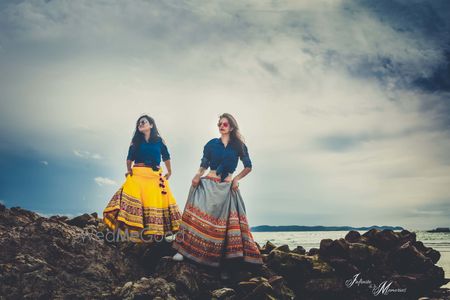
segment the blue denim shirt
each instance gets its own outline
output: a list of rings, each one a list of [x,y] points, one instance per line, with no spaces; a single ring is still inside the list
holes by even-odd
[[[129,147],[127,159],[135,162],[136,163],[143,163],[148,166],[152,166],[154,170],[160,165],[161,161],[161,156],[163,161],[166,161],[170,159],[170,155],[167,147],[160,136],[158,139],[154,142],[146,142],[144,138],[141,143],[139,149],[132,143]]]
[[[229,142],[226,147],[225,147],[220,138],[211,139],[204,147],[203,155],[200,166],[206,169],[209,167],[211,170],[215,170],[217,175],[221,175],[221,182],[231,173],[235,171],[238,163],[238,159],[240,159],[245,167],[252,168],[252,163],[249,156],[248,150],[246,145],[244,143],[243,148],[242,155],[239,155],[239,153]]]

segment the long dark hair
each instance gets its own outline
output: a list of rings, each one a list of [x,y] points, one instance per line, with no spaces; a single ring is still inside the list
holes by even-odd
[[[232,147],[241,155],[243,154],[244,150],[244,146],[245,144],[244,139],[239,129],[239,128],[238,124],[236,120],[231,114],[227,113],[224,113],[219,116],[219,122],[221,118],[226,118],[231,126],[230,130],[230,142]]]
[[[140,145],[144,140],[144,134],[140,132],[138,128],[139,126],[139,120],[144,117],[148,120],[150,125],[153,124],[153,127],[151,128],[149,142],[156,142],[160,136],[159,132],[156,125],[155,120],[151,117],[147,115],[142,115],[137,119],[135,129],[131,143],[137,146],[138,150]]]

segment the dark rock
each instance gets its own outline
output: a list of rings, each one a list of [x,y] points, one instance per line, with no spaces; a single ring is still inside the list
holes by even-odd
[[[282,276],[274,276],[268,280],[267,278],[259,276],[260,277],[255,277],[246,282],[240,282],[238,286],[239,293],[237,295],[237,299],[287,299],[285,300],[295,299],[295,294],[287,285],[285,281]]]
[[[380,250],[370,245],[365,244],[361,243],[351,243],[349,246],[348,255],[349,253],[348,259],[353,263],[360,266],[362,265],[369,264],[375,261],[376,256],[380,253]]]
[[[388,229],[384,229],[384,230],[376,232],[373,237],[372,240],[373,244],[378,248],[384,250],[388,250],[392,249],[396,247],[400,241],[399,236],[392,230]]]
[[[62,222],[66,222],[69,218],[66,216],[64,216],[54,215],[50,217],[50,219],[57,220]]]
[[[348,257],[348,252],[349,246],[348,242],[345,239],[341,238],[336,240],[325,239],[321,241],[320,246],[319,255],[325,257],[340,257],[344,258]]]
[[[283,281],[285,279],[281,276],[275,275],[276,276],[272,276],[268,281],[271,285],[273,285]]]
[[[408,241],[415,242],[416,242],[416,234],[415,232],[411,232],[407,230],[402,230],[399,234],[400,240],[400,244],[403,244]]]
[[[282,276],[287,279],[290,284],[294,284],[301,285],[305,281],[311,276],[313,267],[311,261],[305,259],[305,257],[298,254],[292,253],[287,253],[282,251],[276,250],[272,250],[269,256],[267,264],[274,271]]]
[[[272,250],[268,259],[267,265],[273,270],[284,277],[288,281],[289,285],[300,286],[310,277],[315,276],[323,276],[335,271],[328,263],[320,259],[317,255],[313,256],[309,256],[293,253],[289,253],[277,250]]]
[[[141,276],[145,272],[132,257],[126,257],[114,247],[108,246],[94,236],[88,236],[86,232],[80,228],[54,219],[41,217],[34,213],[17,208],[7,209],[0,213],[0,248],[2,253],[0,261],[0,295],[6,295],[10,298],[16,299],[21,298],[43,299],[56,298],[95,298],[103,294],[111,294],[113,287],[119,285],[135,276]]]
[[[301,246],[297,246],[296,248],[291,251],[298,254],[304,255],[306,254],[306,250]]]
[[[203,298],[210,298],[210,292],[219,289],[223,287],[217,272],[214,268],[211,268],[186,261],[178,262],[172,260],[171,257],[162,257],[156,267],[155,272],[158,276],[176,284],[178,293],[183,295],[192,299]]]
[[[381,230],[374,228],[371,229],[363,234],[362,236],[367,238],[369,239],[373,239],[377,233],[378,234],[380,231]]]
[[[434,264],[436,264],[439,260],[441,256],[440,252],[431,248],[429,248],[425,251],[424,255],[431,259]]]
[[[305,290],[309,292],[311,294],[317,294],[322,292],[325,291],[331,295],[336,293],[343,292],[345,288],[344,281],[340,278],[331,277],[329,278],[314,278],[310,280],[305,283]]]
[[[134,282],[129,281],[122,286],[115,289],[113,295],[121,299],[130,299],[128,300],[137,299],[166,299],[170,300],[181,299],[190,299],[177,296],[176,287],[174,283],[168,282],[162,278],[142,277],[142,278]]]
[[[359,273],[360,272],[358,268],[349,261],[347,259],[339,258],[331,258],[326,261],[331,265],[329,266],[333,267],[336,271],[337,273],[345,277],[345,278],[349,278],[355,274]]]
[[[261,248],[260,252],[264,254],[269,254],[272,250],[276,248],[276,247],[272,242],[268,241],[267,241],[265,245]]]
[[[348,232],[345,239],[323,239],[320,244],[320,249],[312,248],[307,253],[301,245],[290,252],[287,245],[277,246],[268,241],[261,249],[265,264],[258,266],[233,259],[225,261],[221,268],[229,270],[230,278],[225,281],[220,279],[220,269],[203,266],[186,259],[181,262],[172,261],[171,256],[176,252],[168,241],[145,243],[118,242],[102,240],[98,234],[109,231],[95,213],[82,215],[69,220],[64,216],[43,217],[19,207],[9,209],[0,207],[0,294],[0,298],[63,299],[262,299],[371,299],[371,290],[366,286],[347,288],[345,282],[356,275],[375,283],[390,282],[390,288],[405,289],[409,291],[399,299],[416,299],[420,296],[440,295],[442,299],[449,299],[439,287],[447,283],[443,269],[434,264],[440,259],[440,253],[416,240],[416,233],[405,230],[399,233],[387,230],[372,229],[362,235],[356,232]]]
[[[233,270],[231,273],[232,279],[236,281],[244,281],[254,276],[254,275],[255,274],[248,270],[238,268],[238,269]]]
[[[392,264],[398,271],[402,273],[415,272],[424,272],[431,268],[433,264],[432,260],[424,255],[414,247],[410,241],[408,241],[397,249],[390,253],[389,259]]]
[[[420,241],[413,241],[412,244],[416,249],[426,256],[432,260],[435,265],[439,260],[440,258],[440,253],[437,251],[429,247],[427,247]]]
[[[10,210],[5,207],[5,209],[0,211],[0,230],[6,230],[9,228],[17,226],[24,226],[29,223],[36,221],[38,219],[42,218],[41,216],[33,212],[26,210],[24,210],[19,207],[12,207]]]
[[[269,255],[267,254],[265,254],[261,253],[261,256],[264,263],[266,263]]]
[[[320,250],[317,248],[310,248],[309,252],[308,250],[308,255],[314,255],[319,254]]]
[[[420,292],[426,284],[426,277],[421,274],[395,274],[389,279],[394,283],[392,287],[398,287],[403,289],[410,294],[415,294],[413,295],[420,293]]]
[[[268,283],[267,278],[266,280],[261,282],[256,286],[254,290],[244,297],[243,299],[265,299],[269,298],[270,300],[270,295],[273,294],[273,287]]]
[[[320,243],[319,250],[319,254],[323,256],[330,256],[331,252],[330,249],[333,242],[333,240],[331,239],[322,239]]]
[[[422,253],[426,252],[429,248],[424,245],[423,242],[419,241],[415,241],[411,243],[416,249]],[[402,246],[404,244],[403,242]]]
[[[253,291],[258,285],[258,283],[253,281],[242,281],[238,283],[237,288],[238,291],[240,295],[247,295]]]
[[[419,300],[449,300],[450,298],[450,289],[446,288],[440,288],[429,292],[423,293],[419,293],[420,296],[423,296],[417,299]]]
[[[212,292],[211,299],[216,300],[226,299],[230,299],[230,297],[235,295],[235,291],[233,289],[229,288],[220,288],[222,289],[218,289]]]
[[[67,224],[75,226],[82,228],[87,227],[85,226],[92,225],[97,226],[98,224],[98,220],[91,215],[90,215],[86,213],[85,214],[75,217],[66,221]]]
[[[282,245],[275,248],[273,249],[279,250],[285,252],[290,252],[289,246],[286,244],[284,245]]]
[[[260,276],[267,278],[271,278],[278,275],[275,271],[270,268],[269,267],[267,264],[263,264],[261,268],[259,272],[258,272]]]
[[[345,239],[346,240],[349,242],[354,243],[359,241],[361,237],[360,233],[358,231],[352,230],[346,234]]]
[[[276,299],[288,300],[295,299],[295,294],[293,290],[288,287],[288,285],[284,278],[281,276],[274,276],[270,278],[269,277],[268,283],[273,287],[274,293]]]

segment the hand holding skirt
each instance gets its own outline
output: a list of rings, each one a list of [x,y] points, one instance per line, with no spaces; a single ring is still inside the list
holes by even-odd
[[[181,221],[181,215],[178,206],[170,188],[168,180],[163,176],[161,168],[157,171],[147,167],[132,167],[133,176],[128,175],[126,180],[113,196],[106,207],[103,212],[103,221],[112,231],[116,230],[123,235],[127,230],[130,235],[130,240],[137,242],[149,241],[149,235],[158,236],[163,236],[178,232]],[[142,237],[146,237],[144,241]]]

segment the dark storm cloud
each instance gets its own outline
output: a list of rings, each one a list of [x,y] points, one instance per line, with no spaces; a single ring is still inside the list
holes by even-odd
[[[386,22],[396,31],[410,36],[415,39],[421,39],[425,41],[423,52],[438,50],[441,55],[440,63],[424,74],[423,70],[416,70],[416,72],[407,77],[409,83],[418,87],[431,91],[450,91],[450,5],[450,1],[391,1],[384,0],[375,2],[361,1],[360,4],[365,6],[382,22]],[[401,73],[398,75],[407,75]],[[402,69],[400,65],[399,69]]]

